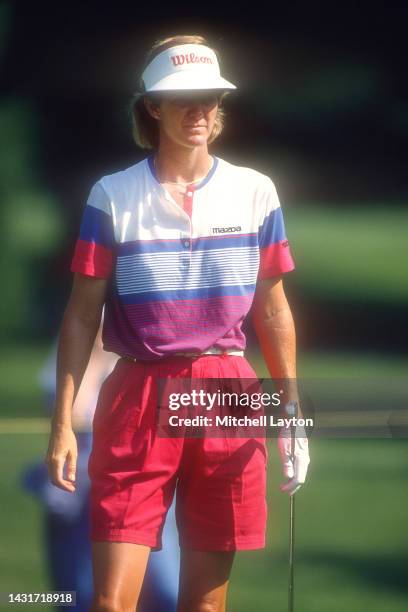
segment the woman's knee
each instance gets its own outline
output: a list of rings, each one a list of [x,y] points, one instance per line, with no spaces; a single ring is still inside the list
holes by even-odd
[[[209,594],[195,601],[190,600],[189,602],[181,602],[181,605],[177,608],[177,612],[224,612],[225,608],[225,602],[224,598],[214,597]]]
[[[96,595],[93,599],[90,610],[90,612],[120,612],[119,602],[113,600],[105,597]]]
[[[224,612],[226,604],[229,577],[235,555],[234,551],[207,551],[181,550],[180,584],[179,603],[178,612]]]
[[[121,601],[116,598],[104,595],[100,595],[96,594],[93,599],[89,612],[134,612],[135,610],[136,604],[131,606],[123,604]]]

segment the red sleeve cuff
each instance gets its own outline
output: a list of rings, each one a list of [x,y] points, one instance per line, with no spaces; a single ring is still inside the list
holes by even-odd
[[[288,241],[286,239],[260,249],[260,265],[258,275],[258,279],[262,280],[268,278],[279,275],[283,273],[289,272],[295,269],[295,264],[290,249]]]
[[[101,278],[108,278],[112,272],[113,262],[112,251],[104,247],[93,242],[89,242],[79,239],[78,239],[76,243],[75,249],[70,268],[71,272],[79,272],[86,275]]]

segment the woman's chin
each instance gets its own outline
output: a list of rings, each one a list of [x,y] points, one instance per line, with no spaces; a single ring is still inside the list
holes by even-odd
[[[207,144],[208,137],[207,134],[192,134],[186,139],[189,145],[192,146],[203,146]]]

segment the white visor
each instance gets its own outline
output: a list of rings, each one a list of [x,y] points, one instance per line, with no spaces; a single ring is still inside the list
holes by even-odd
[[[167,49],[154,58],[145,69],[142,75],[142,79],[146,92],[152,92],[182,90],[196,90],[217,89],[221,90],[236,89],[235,85],[221,77],[219,65],[215,52],[207,46],[194,44],[184,44]]]

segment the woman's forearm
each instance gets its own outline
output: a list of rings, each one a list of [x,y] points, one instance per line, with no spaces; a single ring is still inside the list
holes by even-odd
[[[282,280],[279,276],[259,281],[255,293],[252,312],[252,320],[267,367],[272,378],[281,385],[284,392],[283,401],[298,400],[296,377],[296,336],[294,322],[289,304],[284,291]]]
[[[269,371],[273,378],[296,378],[296,339],[295,328],[293,318],[289,307],[278,311],[269,317],[259,315],[254,317],[253,321],[255,330]]]
[[[72,427],[72,407],[88,364],[99,325],[97,320],[86,321],[72,311],[68,305],[62,323],[60,331],[57,358],[57,382],[55,407],[52,422],[53,428]]]
[[[288,307],[278,310],[268,317],[265,313],[255,313],[253,319],[253,323],[268,370],[272,378],[279,381],[283,388],[286,400],[298,400],[298,393],[296,379],[296,335],[294,322],[290,308]]]

